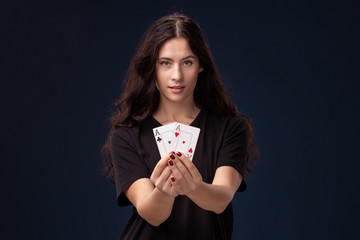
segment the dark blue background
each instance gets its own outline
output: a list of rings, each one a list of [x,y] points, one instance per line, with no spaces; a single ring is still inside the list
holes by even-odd
[[[1,208],[0,239],[118,239],[131,208],[117,208],[114,186],[103,176],[100,149],[106,138],[108,127],[106,120],[110,115],[110,105],[120,95],[122,78],[143,33],[156,19],[174,10],[182,10],[200,24],[207,38],[219,69],[239,110],[251,117],[256,131],[254,140],[262,153],[252,177],[248,179],[248,191],[237,193],[233,201],[235,210],[234,239],[359,239],[359,143],[359,27],[358,23],[359,7],[354,1],[270,1],[266,0],[228,1],[126,1],[43,1],[18,1],[14,0],[0,6],[1,34],[1,132]]]

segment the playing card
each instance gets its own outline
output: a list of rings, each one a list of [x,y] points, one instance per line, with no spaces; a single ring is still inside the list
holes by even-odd
[[[156,142],[160,153],[161,158],[162,157],[169,153],[169,152],[174,150],[173,145],[173,141],[174,131],[175,133],[174,127],[173,127],[175,123],[171,123],[160,127],[154,128],[153,131],[155,139]]]
[[[200,131],[200,128],[193,127],[188,125],[186,125],[179,123],[175,123],[174,128],[174,138],[172,141],[174,145],[174,151],[177,152],[181,152],[187,156],[191,161],[193,156],[194,155],[196,146]]]

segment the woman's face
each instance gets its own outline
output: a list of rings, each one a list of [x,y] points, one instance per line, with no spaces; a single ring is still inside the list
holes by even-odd
[[[193,101],[193,93],[197,82],[198,74],[203,70],[200,66],[198,59],[192,51],[187,40],[184,38],[173,38],[166,41],[159,50],[159,54],[156,65],[156,69],[157,87],[160,93],[160,101],[168,101],[173,102],[188,103]]]

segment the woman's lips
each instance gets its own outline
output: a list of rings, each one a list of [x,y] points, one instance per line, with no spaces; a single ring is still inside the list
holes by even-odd
[[[180,93],[184,90],[185,86],[171,86],[173,87],[169,87],[172,93]]]

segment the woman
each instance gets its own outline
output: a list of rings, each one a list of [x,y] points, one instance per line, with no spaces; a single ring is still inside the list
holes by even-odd
[[[236,110],[222,84],[212,57],[200,28],[193,20],[179,13],[175,13],[159,19],[149,28],[140,47],[131,62],[124,80],[124,90],[121,99],[116,102],[116,112],[112,118],[112,127],[107,141],[104,147],[106,168],[110,177],[116,184],[118,205],[134,205],[132,214],[120,239],[232,239],[233,213],[231,202],[236,191],[246,190],[245,174],[251,172],[248,167],[249,157],[257,153],[256,148],[251,141],[252,129],[247,119]],[[181,152],[171,152],[160,159],[152,129],[173,122],[179,122],[201,129],[195,153],[191,161]]]

